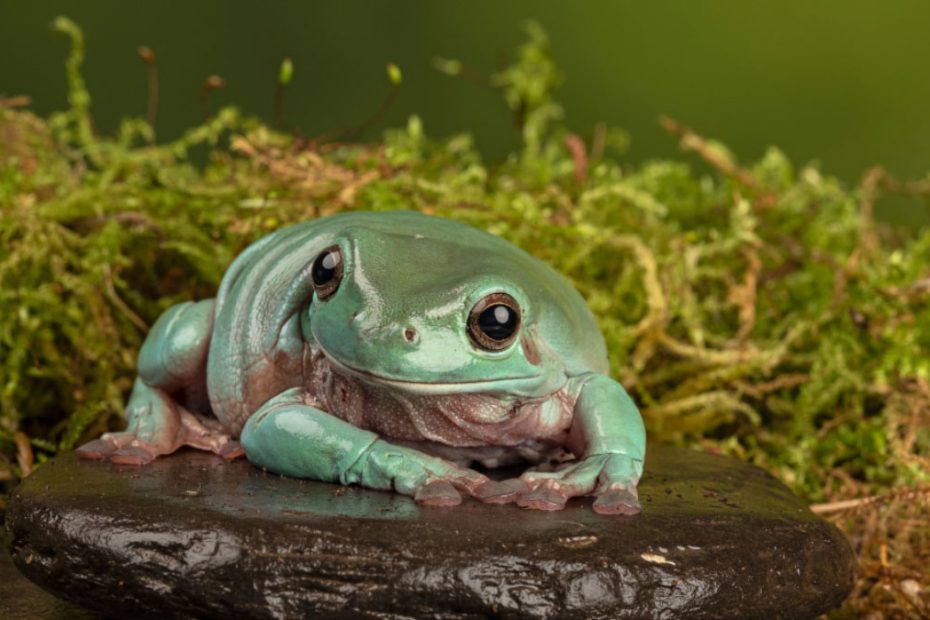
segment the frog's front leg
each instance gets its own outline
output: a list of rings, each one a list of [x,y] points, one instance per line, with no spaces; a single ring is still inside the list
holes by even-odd
[[[603,514],[636,514],[641,511],[636,486],[642,474],[645,451],[645,432],[641,416],[632,400],[620,384],[604,375],[593,375],[586,378],[575,407],[568,448],[579,458],[554,472],[527,472],[520,478],[533,489],[517,498],[518,506],[546,510],[560,510],[571,497],[592,494],[598,496],[593,505],[594,511]]]
[[[414,497],[418,504],[448,506],[460,503],[463,494],[490,503],[505,503],[515,499],[517,491],[511,486],[494,481],[479,473],[414,449],[395,445],[380,438],[377,434],[361,429],[317,408],[313,398],[300,388],[293,388],[272,399],[249,418],[240,437],[247,457],[253,463],[276,473],[297,477],[345,484],[357,484],[371,489],[392,490]]]

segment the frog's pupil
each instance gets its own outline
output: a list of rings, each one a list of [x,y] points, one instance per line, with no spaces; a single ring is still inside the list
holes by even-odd
[[[337,253],[333,251],[325,251],[316,260],[312,268],[312,276],[314,283],[318,286],[322,286],[330,282],[335,277],[339,261],[339,257]]]
[[[498,304],[487,308],[479,315],[478,324],[482,332],[490,338],[497,341],[503,341],[510,337],[516,329],[518,322],[516,313],[506,305]]]

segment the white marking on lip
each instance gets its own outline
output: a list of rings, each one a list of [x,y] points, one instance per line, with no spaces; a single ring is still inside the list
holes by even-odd
[[[525,381],[539,379],[542,375],[531,375],[520,377],[501,377],[489,379],[455,382],[428,382],[391,378],[376,374],[370,371],[355,368],[346,364],[338,359],[325,349],[322,343],[318,341],[317,345],[331,364],[344,371],[362,378],[382,384],[427,394],[442,394],[447,393],[451,390],[460,390],[473,386],[489,386],[510,381]]]
[[[640,557],[644,560],[651,563],[671,565],[677,565],[674,561],[669,560],[664,556],[659,554],[647,553],[642,553]]]

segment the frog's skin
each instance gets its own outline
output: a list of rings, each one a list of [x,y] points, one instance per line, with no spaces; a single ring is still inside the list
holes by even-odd
[[[605,344],[592,315],[572,285],[553,270],[506,241],[460,223],[411,212],[355,213],[331,216],[282,229],[252,244],[231,264],[215,299],[173,306],[157,320],[140,351],[136,382],[127,407],[128,429],[106,434],[78,449],[85,458],[105,458],[117,463],[144,464],[187,445],[232,458],[243,455],[259,466],[284,475],[398,491],[428,505],[455,505],[463,495],[494,503],[514,502],[530,509],[559,510],[571,496],[595,495],[595,512],[634,514],[640,511],[636,490],[645,455],[645,429],[636,407],[620,384],[609,377]],[[475,304],[492,293],[507,293],[519,305],[520,321],[511,344],[500,350],[488,351],[474,341],[467,326]],[[326,299],[314,285],[313,264],[334,247],[341,253],[342,277]],[[542,463],[513,481],[497,482],[467,467],[475,461],[490,467],[520,461]],[[575,457],[557,467],[545,465],[559,455]]]

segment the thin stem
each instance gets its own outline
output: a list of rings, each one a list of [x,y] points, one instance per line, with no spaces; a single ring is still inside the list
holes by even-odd
[[[152,137],[150,141],[154,141],[154,131],[157,114],[159,98],[159,82],[156,57],[153,50],[146,46],[141,46],[138,51],[140,57],[146,65],[147,71],[147,101],[146,122],[152,130]]]
[[[212,91],[224,88],[226,84],[225,80],[220,76],[214,74],[207,77],[203,82],[199,99],[202,119],[205,121],[209,118],[209,99]]]

